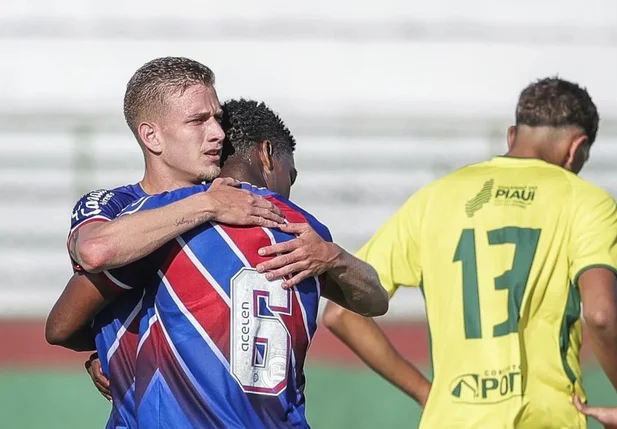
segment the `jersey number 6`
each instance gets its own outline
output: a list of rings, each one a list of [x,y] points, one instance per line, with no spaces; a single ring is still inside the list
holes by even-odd
[[[493,326],[493,337],[504,336],[518,331],[519,313],[539,239],[541,230],[539,229],[521,228],[512,226],[493,230],[487,232],[489,245],[501,245],[509,243],[515,246],[514,256],[511,269],[494,279],[495,290],[508,290],[508,316],[506,321]],[[453,262],[462,262],[463,306],[465,335],[467,339],[475,339],[482,338],[482,334],[476,250],[474,229],[464,229],[462,233],[457,246]]]
[[[292,312],[291,292],[281,287],[282,280],[272,281],[266,280],[264,275],[250,268],[242,268],[231,281],[231,340],[231,372],[245,392],[267,395],[277,395],[285,388],[291,348],[290,337],[281,317],[285,315],[290,316]]]

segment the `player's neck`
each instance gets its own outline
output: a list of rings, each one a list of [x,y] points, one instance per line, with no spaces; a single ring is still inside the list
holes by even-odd
[[[146,171],[144,177],[140,183],[140,185],[146,194],[152,195],[185,187],[189,187],[195,185],[195,183],[183,180],[179,180],[167,174],[158,174],[146,168]]]
[[[262,175],[258,172],[253,170],[245,165],[239,165],[235,163],[231,163],[227,161],[222,168],[219,177],[229,177],[239,181],[249,183],[254,186],[259,187],[267,187]]]
[[[538,159],[542,159],[542,158],[538,152],[533,150],[524,149],[518,148],[514,148],[510,150],[503,156],[515,158],[525,158]]]
[[[512,145],[509,151],[504,156],[515,158],[519,158],[536,159],[551,162],[549,154],[545,150],[541,150],[541,145],[534,142],[532,143],[525,143],[519,142]]]
[[[509,146],[509,150],[506,156],[517,158],[539,159],[550,163],[562,165],[558,162],[563,160],[565,152],[562,150],[565,131],[551,127],[542,126],[534,127],[523,125],[517,126],[515,137]]]

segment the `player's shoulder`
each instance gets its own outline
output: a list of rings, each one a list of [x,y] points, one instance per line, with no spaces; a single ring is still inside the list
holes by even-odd
[[[494,180],[492,175],[487,176],[486,172],[487,162],[481,162],[466,165],[458,169],[432,181],[415,190],[399,210],[402,215],[408,217],[421,217],[430,208],[435,210],[440,206],[439,210],[443,209],[452,201],[456,201],[470,191],[477,192],[478,185],[481,190],[491,191]]]
[[[507,182],[518,181],[522,176],[520,168],[524,168],[524,183],[531,183],[540,188],[548,187],[551,196],[556,196],[565,204],[570,204],[574,210],[584,205],[588,208],[595,205],[605,203],[609,205],[614,202],[613,197],[604,189],[588,181],[576,174],[560,166],[537,159],[514,159],[507,157],[495,157],[490,160],[465,166],[435,182],[435,186],[441,186],[443,190],[452,190],[456,191],[469,184],[480,186],[479,180],[483,180],[485,187],[490,188],[496,186],[503,180]]]
[[[164,206],[183,199],[195,194],[205,191],[209,188],[210,184],[201,184],[192,186],[181,188],[152,195],[145,195],[125,207],[121,214],[122,216],[134,213],[138,211],[152,209]]]
[[[572,191],[572,207],[574,212],[583,211],[591,212],[606,211],[614,212],[617,205],[613,196],[606,190],[574,174],[569,174],[568,177]]]
[[[330,231],[328,227],[309,212],[286,198],[277,194],[273,194],[273,198],[285,205],[295,212],[295,213],[300,214],[305,221],[310,224],[313,229],[324,239],[328,241],[333,241],[332,236]]]
[[[118,200],[135,200],[141,196],[137,189],[142,189],[137,185],[126,185],[114,188],[101,188],[92,190],[82,195],[77,201],[76,206],[78,206],[83,203],[88,203],[88,207],[94,209],[107,204],[111,201]]]
[[[408,215],[419,214],[429,204],[431,200],[441,198],[440,195],[444,189],[448,191],[448,182],[450,179],[447,175],[422,186],[414,191],[402,206],[400,210],[402,212],[407,212]]]
[[[504,156],[497,156],[485,161],[468,164],[432,182],[427,188],[429,192],[442,193],[458,193],[465,188],[475,188],[479,185],[489,186],[503,182],[519,181],[523,175],[526,182],[532,181],[537,185],[549,183],[570,187],[570,179],[581,180],[576,175],[561,167],[538,159],[531,159],[515,158]],[[520,170],[524,168],[524,175]]]
[[[73,207],[71,218],[71,229],[90,220],[112,220],[127,206],[144,195],[145,193],[138,184],[134,184],[111,188],[101,188],[90,191],[82,195],[77,201]]]
[[[326,225],[320,221],[312,214],[283,196],[266,188],[257,187],[242,182],[241,187],[254,193],[262,196],[274,202],[283,212],[288,221],[294,223],[308,223],[324,240],[332,241],[332,237],[330,232]]]
[[[613,197],[604,189],[573,173],[564,170],[565,177],[566,177],[574,193],[577,198],[592,197],[592,198],[613,199]]]
[[[139,198],[143,196],[147,195],[139,183],[134,183],[136,184],[131,184],[125,185],[110,189],[109,191],[119,195],[130,196],[134,198]]]

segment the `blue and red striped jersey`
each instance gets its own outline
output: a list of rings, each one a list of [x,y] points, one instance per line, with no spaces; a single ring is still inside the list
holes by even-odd
[[[143,290],[131,290],[124,294],[122,300],[117,300],[109,305],[96,316],[92,324],[96,346],[104,374],[116,381],[111,386],[112,408],[106,428],[111,429],[137,428],[134,395],[134,379],[139,323],[143,301]],[[91,222],[112,220],[119,216],[128,205],[147,196],[138,183],[108,190],[102,189],[87,193],[76,203],[71,218],[71,227],[69,238],[82,226]],[[81,267],[71,258],[74,271],[82,271]],[[109,282],[109,273],[104,272],[100,275]]]
[[[115,280],[145,291],[144,304],[149,317],[142,319],[138,349],[135,394],[139,427],[153,428],[309,428],[305,415],[304,363],[309,345],[316,329],[321,280],[312,277],[291,290],[282,289],[280,281],[269,281],[254,269],[265,258],[258,255],[258,248],[295,238],[278,230],[258,227],[234,227],[208,222],[182,235],[151,255],[133,264],[112,271]],[[325,240],[332,241],[328,229],[311,215],[281,196],[264,189],[242,184],[244,189],[264,196],[280,208],[289,222],[308,222]],[[126,208],[131,211],[158,208],[208,188],[204,184],[150,197]]]
[[[147,196],[139,184],[131,184],[108,190],[106,189],[100,189],[89,192],[82,196],[76,203],[73,209],[71,219],[70,230],[68,240],[76,232],[78,228],[91,222],[102,221],[109,221],[114,219],[130,204],[139,199]],[[82,268],[71,258],[74,270],[82,272]]]

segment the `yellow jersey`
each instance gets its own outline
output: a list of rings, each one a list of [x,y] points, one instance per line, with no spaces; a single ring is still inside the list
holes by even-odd
[[[617,272],[617,211],[614,199],[604,191],[560,167],[535,159],[496,157],[489,161],[465,167],[423,188],[413,195],[358,253],[358,257],[372,265],[391,296],[399,286],[421,287],[424,295],[431,342],[433,384],[420,425],[421,429],[470,428],[586,428],[586,421],[572,405],[572,396],[576,391],[584,400],[579,355],[582,338],[578,278],[588,267],[603,266]]]

